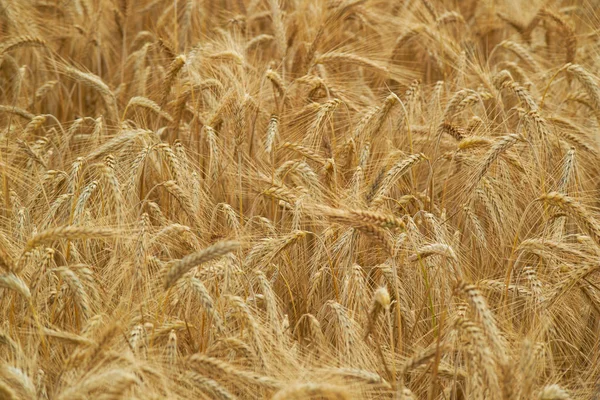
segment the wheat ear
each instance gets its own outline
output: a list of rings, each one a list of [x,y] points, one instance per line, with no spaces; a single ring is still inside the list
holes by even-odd
[[[215,244],[205,249],[195,253],[190,254],[183,258],[174,262],[167,273],[167,276],[165,282],[165,289],[169,288],[180,278],[191,269],[196,266],[227,254],[239,248],[241,244],[235,241],[223,241]]]

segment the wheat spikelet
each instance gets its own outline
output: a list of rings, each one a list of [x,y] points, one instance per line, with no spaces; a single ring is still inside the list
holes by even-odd
[[[426,159],[425,155],[421,153],[417,154],[414,154],[400,161],[391,167],[386,174],[377,192],[373,197],[371,204],[372,208],[377,208],[384,202],[384,197],[399,178],[403,175],[411,168],[422,161]]]
[[[460,281],[457,287],[457,291],[466,297],[470,304],[473,308],[481,322],[484,328],[484,331],[490,342],[493,346],[498,356],[502,360],[505,356],[505,346],[504,339],[501,335],[496,323],[494,316],[487,306],[487,303],[477,288],[473,285]]]
[[[226,203],[219,203],[215,208],[211,220],[210,224],[211,228],[215,225],[215,222],[219,209],[222,209],[227,221],[228,225],[237,233],[241,228],[239,220],[240,220],[239,214],[235,210],[232,206]]]
[[[253,346],[256,350],[261,367],[265,365],[264,350],[263,344],[261,341],[261,332],[259,323],[252,312],[246,301],[244,301],[241,297],[237,296],[227,295],[227,301],[233,308],[232,312],[237,317],[247,326]],[[248,299],[250,302],[256,299]]]
[[[585,69],[581,66],[577,64],[570,64],[566,69],[569,73],[575,77],[581,84],[588,95],[593,105],[596,117],[600,122],[600,90],[596,82],[594,77]]]
[[[312,339],[316,342],[317,347],[326,345],[327,341],[322,331],[321,324],[315,316],[311,314],[305,314],[300,317],[294,330],[294,331],[298,331],[298,327],[304,320],[308,321],[308,326],[313,337]]]
[[[215,131],[212,127],[208,126],[204,126],[204,130],[206,134],[208,144],[209,144],[210,159],[209,170],[209,175],[213,178],[211,179],[216,179],[219,171],[219,151],[217,143],[217,135]]]
[[[521,36],[527,41],[530,41],[530,38],[532,27],[525,24],[519,22],[515,20],[508,15],[500,11],[496,11],[496,15],[501,19],[507,23],[513,28],[518,31]],[[529,25],[537,24],[539,22],[537,17],[532,20]]]
[[[285,178],[289,174],[297,174],[303,177],[308,182],[315,185],[318,185],[318,176],[306,162],[302,161],[287,161],[280,166],[275,172],[275,176],[279,179]]]
[[[81,176],[83,172],[85,161],[82,157],[77,157],[71,166],[71,172],[69,175],[69,193],[78,193],[81,182]]]
[[[463,143],[465,134],[464,133],[464,129],[455,126],[447,123],[443,123],[440,127],[440,129],[442,133],[446,133],[462,143]],[[473,139],[471,138],[467,138],[469,139],[464,139],[466,140]]]
[[[271,323],[274,327],[274,333],[279,334],[281,333],[278,322],[279,318],[277,299],[271,283],[267,278],[264,272],[257,270],[253,272],[258,282],[258,285],[262,293],[265,304],[266,303],[265,307],[267,312],[267,318]]]
[[[387,388],[391,388],[391,385],[377,373],[361,369],[338,368],[336,369],[328,369],[323,371],[324,373],[328,373],[354,379],[373,385],[382,385]]]
[[[265,76],[271,83],[273,85],[274,89],[276,89],[280,96],[284,95],[286,90],[284,81],[282,77],[280,76],[278,72],[272,69],[270,69],[266,72]]]
[[[286,54],[287,50],[287,43],[285,27],[281,10],[279,4],[278,0],[269,0],[268,2],[270,9],[275,36],[276,41],[278,48],[279,55],[282,57]]]
[[[260,261],[265,264],[269,263],[281,252],[290,246],[296,243],[310,233],[306,231],[292,231],[292,232],[279,238],[268,238],[264,239],[253,248],[248,254],[245,261],[249,266],[255,261]]]
[[[572,398],[568,393],[558,385],[553,384],[551,385],[545,386],[539,394],[538,397],[539,400],[568,400]]]
[[[116,229],[95,227],[77,226],[60,226],[62,227],[50,228],[36,234],[30,238],[25,247],[25,252],[33,249],[38,246],[51,243],[56,240],[69,240],[92,239],[112,238],[120,232]]]
[[[66,282],[70,289],[76,304],[83,315],[85,319],[88,317],[91,311],[90,308],[90,299],[87,292],[78,276],[70,269],[66,267],[60,267],[53,270],[56,273]]]
[[[149,133],[149,131],[141,130],[128,130],[123,132],[119,135],[114,137],[98,147],[86,155],[85,160],[90,161],[105,156],[109,153],[123,146],[124,144],[141,135],[145,135]]]
[[[532,293],[534,296],[535,301],[542,304],[545,300],[543,296],[542,287],[542,282],[538,279],[537,274],[533,268],[529,267],[523,267],[523,274],[529,283]]]
[[[594,241],[598,245],[600,245],[600,227],[598,223],[582,205],[574,199],[566,195],[556,192],[551,192],[538,198],[537,201],[543,201],[559,207],[575,220],[581,229],[587,233]]]
[[[147,245],[150,226],[150,221],[149,217],[147,213],[143,213],[140,217],[139,222],[139,234],[135,248],[134,263],[134,276],[133,278],[136,283],[140,281],[142,274],[142,272],[145,268],[147,260]]]
[[[315,64],[342,63],[354,65],[375,71],[383,75],[388,75],[389,73],[388,69],[384,66],[381,65],[368,59],[354,54],[349,53],[331,52],[323,54],[316,58]]]
[[[169,66],[163,88],[162,92],[161,103],[164,106],[171,91],[171,89],[176,80],[178,75],[186,63],[186,59],[185,55],[179,55],[173,60]]]
[[[457,261],[458,259],[454,251],[451,246],[441,243],[434,243],[436,244],[427,245],[422,247],[417,250],[415,254],[409,257],[409,261],[416,261],[421,260],[434,255],[441,255],[452,260]]]
[[[149,215],[156,221],[155,224],[159,226],[167,227],[169,224],[169,222],[162,212],[160,206],[154,202],[149,202],[145,204],[148,209]],[[188,229],[182,228],[181,230],[184,231]],[[174,229],[179,230],[178,227]]]
[[[569,290],[579,281],[583,279],[593,273],[600,268],[600,265],[596,264],[585,264],[581,267],[579,267],[573,271],[555,286],[552,291],[551,295],[546,299],[545,299],[547,307],[553,306],[555,302]]]
[[[240,243],[233,241],[223,241],[215,244],[201,251],[187,255],[187,256],[179,260],[175,261],[168,271],[165,282],[165,288],[167,289],[172,286],[175,282],[191,269],[196,266],[234,251],[240,247]]]
[[[312,150],[300,144],[285,142],[280,148],[288,148],[299,153],[303,156],[308,158],[324,166],[328,161],[323,157]]]
[[[496,361],[489,347],[486,342],[484,334],[479,326],[468,319],[460,316],[455,320],[455,328],[466,334],[473,348],[473,356],[474,360],[484,373],[483,378],[490,390],[500,390],[496,368]]]
[[[39,102],[40,101],[57,85],[58,81],[56,80],[49,80],[39,87],[36,91],[33,99],[31,105],[30,103],[30,108],[33,108],[34,104]]]
[[[325,32],[326,27],[340,20],[353,11],[358,6],[365,2],[365,0],[344,0],[333,11],[328,14],[324,22],[320,26],[307,52],[306,59],[307,64],[310,64],[314,59],[315,53],[319,48]]]
[[[501,65],[504,71],[508,71],[511,78],[514,78],[515,82],[520,83],[525,89],[529,91],[534,85],[532,81],[530,80],[529,75],[521,66],[514,62],[503,62],[499,65]],[[502,73],[500,71],[499,75]]]
[[[398,390],[397,396],[399,400],[414,400],[415,398],[413,392],[409,389],[405,387],[400,387]]]
[[[443,121],[448,122],[452,120],[456,114],[457,114],[462,110],[461,105],[464,99],[469,96],[474,94],[472,90],[462,89],[456,92],[455,92],[446,105],[443,115]]]
[[[467,150],[482,147],[489,147],[492,142],[489,138],[477,136],[471,136],[461,140],[458,144],[458,150]]]
[[[276,392],[272,398],[273,400],[294,399],[300,399],[313,398],[314,396],[318,396],[318,398],[326,399],[343,400],[350,398],[343,387],[321,383],[301,383],[290,385]]]
[[[11,353],[17,355],[22,355],[22,351],[20,347],[8,334],[3,331],[0,331],[0,344],[7,347],[10,354]]]
[[[46,386],[46,378],[45,373],[42,369],[38,369],[36,379],[36,391],[39,399],[47,400],[48,396]]]
[[[271,154],[276,139],[278,135],[279,127],[279,121],[278,116],[274,114],[271,117],[268,124],[267,129],[265,143],[265,149],[266,153]]]
[[[128,338],[129,346],[132,350],[135,355],[139,355],[141,351],[145,351],[147,346],[144,327],[140,323],[139,325],[134,326],[130,333]]]
[[[268,389],[276,390],[282,387],[282,383],[268,376],[263,376],[252,372],[239,369],[232,365],[212,357],[208,357],[198,353],[193,355],[189,358],[189,362],[195,367],[209,369],[207,370],[217,371],[245,382],[252,383]]]
[[[394,94],[390,94],[392,95],[387,96],[382,106],[378,110],[378,111],[374,117],[376,119],[373,125],[369,127],[369,137],[377,136],[385,121],[388,116],[399,102],[398,97]],[[412,86],[409,90],[413,94],[417,92],[418,88],[419,81],[416,81],[414,89]],[[407,101],[410,105],[410,95]]]
[[[336,209],[324,206],[316,206],[316,209],[331,218],[350,223],[355,222],[375,225],[384,228],[396,229],[397,228],[402,229],[406,226],[403,222],[392,215],[368,210],[351,210],[353,209],[346,210]]]
[[[35,115],[21,108],[14,106],[12,106],[0,105],[0,113],[7,113],[17,115],[24,119],[31,120],[35,117]]]
[[[98,92],[103,99],[106,105],[108,115],[107,117],[108,122],[114,124],[118,121],[117,112],[117,106],[116,99],[113,93],[105,82],[103,82],[101,78],[94,74],[84,72],[72,67],[64,66],[63,68],[65,74],[75,80],[80,82]]]
[[[92,375],[78,384],[63,391],[56,398],[60,400],[66,400],[72,398],[80,398],[91,393],[101,394],[108,399],[117,399],[123,396],[124,393],[134,385],[140,384],[139,378],[134,374],[125,370],[117,369],[113,369],[104,372]],[[108,387],[106,382],[111,382]]]
[[[64,205],[68,201],[73,197],[73,193],[67,193],[57,197],[50,206],[48,213],[48,220],[45,226],[47,227],[53,223],[56,216]]]
[[[526,239],[519,244],[517,251],[526,251],[531,252],[543,258],[552,256],[561,258],[562,259],[573,259],[577,262],[581,262],[589,259],[589,255],[584,252],[578,250],[569,244],[546,239]]]
[[[362,117],[359,121],[351,138],[355,140],[360,139],[364,136],[366,136],[366,132],[369,132],[369,137],[371,130],[371,123],[376,116],[381,112],[381,107],[376,106],[369,109]]]
[[[473,179],[471,186],[473,188],[478,185],[481,180],[486,174],[493,163],[500,155],[504,153],[513,146],[518,142],[516,141],[522,140],[522,136],[514,134],[510,134],[501,138],[491,147],[477,171]]]
[[[506,40],[498,45],[509,50],[519,57],[522,61],[526,63],[534,72],[538,73],[541,69],[539,65],[534,59],[526,48],[521,45],[517,43],[512,41]]]
[[[368,319],[368,323],[366,332],[365,336],[368,336],[372,331],[377,321],[378,315],[384,310],[389,310],[390,306],[390,295],[387,288],[383,287],[377,289],[374,293],[373,298],[369,312]]]
[[[427,26],[423,24],[418,24],[408,29],[402,34],[397,37],[395,44],[390,57],[391,61],[398,59],[402,55],[401,51],[406,44],[411,41],[414,40],[422,34],[428,32]]]
[[[519,109],[519,113],[523,115],[525,119],[525,124],[527,132],[533,132],[536,134],[529,136],[533,139],[541,138],[543,142],[547,142],[549,137],[549,131],[548,126],[546,121],[540,114],[538,110],[531,110],[525,113],[524,113]]]
[[[475,234],[476,239],[481,242],[483,246],[487,246],[487,242],[486,238],[485,231],[479,219],[472,209],[472,208],[467,205],[466,204],[463,208],[469,222],[472,226],[472,228]]]
[[[568,141],[569,143],[590,153],[597,157],[598,151],[594,146],[589,143],[585,133],[571,122],[563,118],[557,117],[551,117],[547,120],[552,124],[556,125],[564,129],[556,129],[556,134]]]
[[[484,203],[487,210],[497,225],[498,232],[503,232],[502,216],[505,212],[502,207],[502,200],[490,182],[490,180],[486,178],[482,178],[480,188],[477,189],[477,193]]]
[[[174,197],[175,197],[187,214],[194,226],[199,226],[199,221],[196,215],[196,212],[194,204],[191,199],[177,183],[175,180],[171,180],[162,183],[161,185]]]
[[[27,125],[22,135],[26,137],[36,132],[46,121],[46,117],[42,115],[38,115],[40,116],[35,116]]]
[[[7,241],[1,233],[0,236],[0,268],[1,268],[8,272],[12,271],[13,265],[13,258],[8,250],[8,245]]]
[[[318,110],[317,115],[306,136],[305,142],[314,147],[319,144],[319,131],[324,121],[331,117],[334,112],[342,102],[340,99],[333,99],[321,105]]]
[[[513,294],[518,296],[520,295],[531,296],[532,293],[526,288],[522,286],[518,285],[511,284],[507,286],[503,281],[495,280],[483,280],[478,282],[478,286],[485,290],[487,290],[499,293],[503,293],[506,291]]]
[[[175,182],[181,182],[181,168],[182,170],[181,164],[177,156],[171,147],[165,143],[162,143],[156,147],[165,155],[168,162],[169,170]]]
[[[234,400],[238,398],[231,393],[224,387],[216,381],[208,378],[197,373],[193,371],[187,371],[183,377],[187,381],[192,382],[199,388],[203,391],[207,392],[216,397],[216,399],[229,400]]]
[[[444,353],[446,350],[446,346],[443,344],[438,347],[433,347],[422,351],[415,354],[411,357],[404,361],[404,362],[399,373],[403,375],[423,364],[428,363],[432,358],[436,357],[436,355]]]
[[[433,19],[435,20],[438,18],[438,14],[430,0],[421,0],[421,2],[424,6]]]
[[[463,16],[459,13],[452,11],[448,11],[438,16],[436,20],[436,25],[440,26],[442,25],[446,25],[456,23],[463,23],[465,22]]]
[[[408,301],[403,286],[400,285],[398,281],[398,277],[395,270],[391,266],[383,264],[380,268],[389,291],[391,295],[390,299],[397,304],[400,310],[402,322],[398,321],[397,324],[401,323],[409,329],[413,328],[415,324],[414,316],[408,305]]]
[[[564,35],[564,40],[566,45],[565,54],[565,63],[572,63],[575,59],[577,48],[577,38],[574,29],[558,14],[553,12],[546,8],[542,8],[538,14],[539,16],[544,17],[555,22],[559,26],[559,30],[562,35]]]
[[[0,369],[0,387],[3,392],[8,394],[8,396],[14,396],[18,399],[27,398],[35,398],[36,393],[35,386],[26,372],[19,368],[5,363]]]
[[[487,92],[471,92],[466,96],[455,106],[454,111],[456,115],[471,106],[476,104],[482,101],[491,99],[492,95]]]
[[[178,356],[178,352],[177,335],[173,328],[169,333],[168,339],[165,351],[166,355],[166,360],[169,364],[174,365],[177,363]]]
[[[298,196],[286,187],[282,186],[272,186],[272,187],[262,192],[263,195],[269,196],[279,200],[283,201],[288,204],[294,204],[298,200]]]
[[[7,54],[5,54],[0,57],[0,72],[2,72],[4,76],[13,76],[14,78],[6,88],[6,96],[8,101],[13,104],[17,103],[20,92],[23,86],[24,81],[23,70],[19,66],[16,59]]]
[[[94,346],[95,342],[85,337],[68,332],[64,331],[60,331],[48,328],[43,328],[43,332],[46,336],[66,342],[77,345]]]
[[[204,309],[211,317],[212,321],[220,332],[224,332],[225,328],[222,319],[216,309],[215,310],[214,302],[209,292],[202,282],[198,278],[190,277],[186,282],[198,295]]]
[[[134,107],[141,107],[149,110],[153,112],[157,115],[167,120],[168,122],[173,123],[173,117],[163,110],[161,108],[158,104],[150,99],[145,97],[137,96],[131,98],[126,108],[127,109]]]
[[[27,300],[31,299],[31,294],[29,288],[21,278],[16,275],[12,273],[9,273],[0,275],[0,287],[12,290],[18,293],[22,296]]]
[[[503,88],[507,88],[514,93],[521,103],[527,105],[528,110],[538,110],[538,105],[532,97],[530,93],[522,86],[519,83],[507,80],[500,86]]]
[[[98,181],[93,181],[83,189],[80,195],[75,204],[73,219],[76,222],[80,220],[82,213],[83,215],[85,205],[88,200],[94,192],[98,185]]]
[[[576,102],[584,106],[593,111],[594,110],[594,106],[592,104],[588,95],[585,91],[577,91],[579,92],[572,93],[567,96],[566,100],[569,101]]]
[[[44,187],[48,187],[49,185],[49,191],[51,191],[53,184],[64,182],[67,178],[68,180],[68,176],[64,171],[52,170],[47,170],[44,175],[42,179]]]
[[[0,43],[0,59],[6,53],[10,51],[25,47],[46,47],[47,45],[46,41],[40,38],[29,36],[18,36],[20,37],[15,37]]]
[[[256,361],[257,357],[253,349],[247,343],[240,339],[233,337],[229,337],[224,339],[219,339],[212,348],[207,351],[206,355],[212,356],[212,354],[219,355],[224,351],[231,350],[242,353],[244,357],[250,360]]]
[[[17,142],[18,144],[32,160],[40,164],[43,168],[47,169],[47,166],[44,160],[33,150],[29,144],[19,139]]]
[[[193,235],[193,230],[188,226],[175,223],[176,224],[169,224],[165,226],[152,237],[148,244],[148,247],[163,245],[168,242],[170,238],[180,239],[184,239],[184,236],[189,235]],[[160,209],[157,211],[160,212]]]
[[[268,34],[261,34],[256,36],[247,42],[246,47],[246,51],[250,51],[249,50],[259,46],[264,43],[266,43],[275,40],[275,36]]]
[[[115,157],[109,154],[109,155],[105,157],[103,167],[101,168],[101,172],[106,182],[108,182],[110,188],[110,192],[112,196],[113,204],[116,209],[116,214],[117,216],[121,214],[121,193],[120,184],[115,174]]]
[[[329,331],[332,338],[337,342],[339,351],[343,352],[347,356],[352,352],[353,346],[358,345],[357,340],[360,336],[358,334],[356,321],[349,316],[347,310],[340,304],[332,300],[328,300],[319,311],[319,316],[327,322],[327,326],[325,328],[325,332]]]

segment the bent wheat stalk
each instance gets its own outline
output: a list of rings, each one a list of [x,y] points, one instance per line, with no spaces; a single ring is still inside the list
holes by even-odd
[[[43,231],[33,236],[27,243],[25,249],[25,253],[40,245],[46,245],[56,240],[98,239],[113,237],[120,233],[118,230],[111,228],[104,228],[84,226],[60,226],[62,227],[51,228]]]
[[[168,271],[165,282],[165,289],[169,289],[173,284],[187,272],[196,266],[227,254],[238,249],[241,245],[241,243],[236,241],[224,241],[215,244],[205,249],[195,253],[190,254],[179,260],[175,261]]]

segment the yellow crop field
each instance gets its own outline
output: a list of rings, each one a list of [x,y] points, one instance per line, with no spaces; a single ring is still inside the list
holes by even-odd
[[[0,0],[0,400],[148,399],[332,399],[523,400],[600,399],[600,0]]]

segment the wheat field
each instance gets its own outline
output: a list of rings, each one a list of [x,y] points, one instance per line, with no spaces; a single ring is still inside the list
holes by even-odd
[[[600,33],[600,1],[589,0],[0,0],[0,399],[436,399],[600,399]]]

